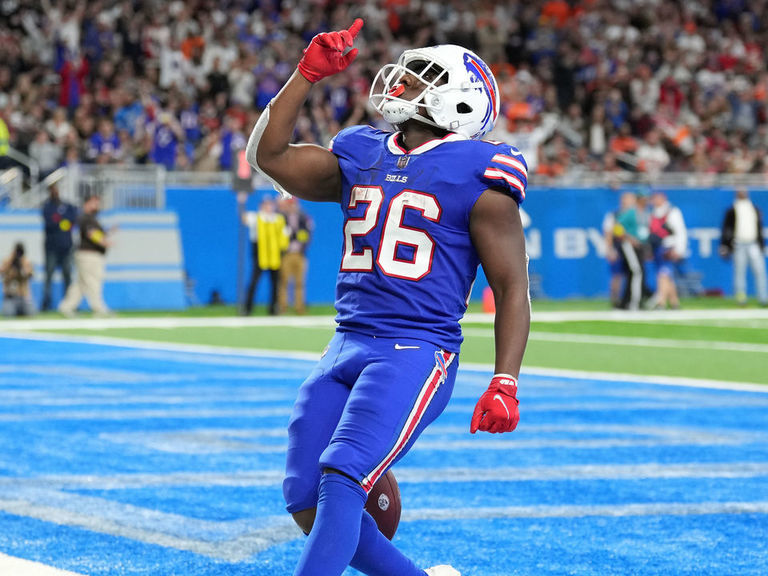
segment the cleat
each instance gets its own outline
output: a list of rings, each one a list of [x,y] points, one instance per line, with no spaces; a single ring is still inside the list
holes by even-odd
[[[439,565],[426,569],[425,571],[428,576],[461,576],[460,572],[459,572],[450,566],[446,565]]]

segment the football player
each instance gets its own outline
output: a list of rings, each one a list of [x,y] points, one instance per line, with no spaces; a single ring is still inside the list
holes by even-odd
[[[459,576],[459,572],[447,565],[421,570],[378,531],[372,518],[364,509],[367,494],[376,481],[408,451],[422,431],[444,410],[454,386],[462,337],[459,322],[464,313],[478,267],[481,263],[495,296],[495,374],[471,417],[470,431],[509,432],[518,423],[517,379],[529,332],[530,312],[526,255],[519,209],[527,186],[527,165],[519,152],[510,145],[481,141],[499,116],[499,91],[489,67],[475,53],[457,46],[445,45],[405,51],[396,64],[385,65],[374,80],[369,101],[397,131],[384,132],[365,125],[343,129],[328,147],[290,144],[295,124],[313,84],[348,67],[358,53],[353,43],[364,22],[358,18],[348,30],[317,34],[308,45],[296,71],[257,121],[246,148],[249,162],[287,192],[305,200],[339,202],[343,215],[343,245],[336,292],[337,330],[323,356],[300,389],[290,421],[286,476],[283,487],[288,510],[308,537],[294,574],[302,576],[338,576],[349,566],[371,576]]]

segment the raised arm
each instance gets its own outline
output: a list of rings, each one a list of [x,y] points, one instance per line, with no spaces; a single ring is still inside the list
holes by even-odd
[[[516,400],[517,382],[530,328],[530,305],[525,240],[518,207],[514,199],[502,192],[491,189],[484,192],[475,204],[470,217],[470,233],[495,299],[496,311],[494,328],[495,336],[495,374],[488,389],[479,400],[473,415],[470,431],[506,432],[514,430],[519,419]]]
[[[262,114],[251,133],[246,151],[246,157],[252,166],[266,175],[289,193],[304,199],[319,201],[339,201],[341,193],[341,176],[337,158],[328,150],[315,144],[291,144],[291,139],[299,114],[313,84],[323,78],[346,69],[357,55],[357,49],[345,50],[352,47],[355,38],[364,23],[358,18],[348,30],[319,34],[315,36],[305,51],[297,69],[279,93]]]

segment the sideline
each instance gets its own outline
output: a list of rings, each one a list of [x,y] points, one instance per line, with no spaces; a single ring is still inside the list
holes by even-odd
[[[10,556],[0,553],[0,574],[11,576],[82,576],[82,575],[69,571],[58,569],[47,565]]]
[[[31,318],[20,320],[0,320],[0,331],[65,330],[81,329],[102,330],[117,328],[160,328],[207,327],[270,327],[275,326],[319,328],[335,327],[334,316],[323,316],[215,317],[125,317],[97,318],[89,317],[71,319],[61,318]],[[532,312],[532,321],[538,323],[582,321],[635,322],[681,322],[705,320],[768,320],[768,309],[707,309],[705,310],[629,311],[618,310],[590,311]],[[483,323],[492,323],[495,315],[483,313],[469,313],[461,320],[462,324]]]
[[[606,335],[596,335],[576,333],[544,332],[534,330],[529,333],[528,341],[541,341],[578,344],[596,344],[604,346],[620,346],[662,348],[719,350],[723,351],[757,353],[768,353],[768,344],[761,344],[718,341],[658,338]],[[494,338],[493,328],[465,328],[462,334],[477,337]]]
[[[109,337],[27,332],[13,332],[3,333],[0,324],[0,338],[40,341],[86,343],[107,346],[132,348],[146,350],[206,354],[232,357],[236,356],[255,358],[287,358],[315,363],[320,357],[320,353],[242,348],[161,342]],[[736,382],[667,376],[663,375],[640,375],[625,373],[616,373],[529,367],[524,366],[520,373],[524,374],[583,380],[616,381],[673,386],[679,386],[738,391],[768,393],[768,386],[747,382]],[[492,364],[464,362],[459,369],[492,374],[494,369]]]

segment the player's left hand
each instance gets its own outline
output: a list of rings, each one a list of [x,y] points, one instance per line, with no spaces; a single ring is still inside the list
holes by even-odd
[[[311,41],[298,65],[299,72],[309,81],[313,83],[346,69],[355,58],[358,52],[356,48],[351,49],[345,55],[344,50],[352,46],[355,38],[363,25],[363,19],[357,18],[348,30],[344,30],[317,34]]]
[[[513,376],[505,374],[495,374],[490,384],[477,403],[471,421],[470,432],[474,434],[477,430],[495,433],[512,432],[516,427],[519,420],[518,401],[516,397],[517,387],[517,380]]]

